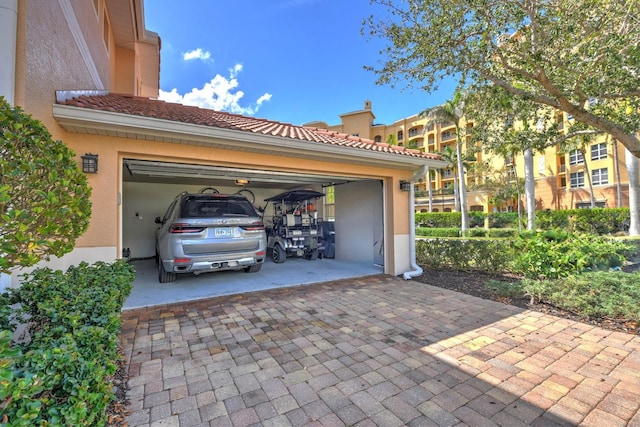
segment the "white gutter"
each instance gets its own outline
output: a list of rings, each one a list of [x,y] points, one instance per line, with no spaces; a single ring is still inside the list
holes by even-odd
[[[15,101],[15,80],[16,58],[17,26],[18,4],[17,0],[0,0],[0,96],[3,96],[8,103],[13,106]]]
[[[415,181],[424,176],[428,173],[429,169],[428,165],[423,165],[421,170],[413,176],[411,177],[410,182],[409,207],[409,224],[410,230],[409,235],[410,257],[411,267],[415,270],[404,272],[403,277],[406,281],[423,273],[422,267],[418,266],[416,261],[415,226],[414,185]]]

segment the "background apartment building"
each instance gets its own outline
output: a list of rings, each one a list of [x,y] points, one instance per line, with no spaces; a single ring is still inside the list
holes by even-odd
[[[597,207],[628,207],[628,179],[624,159],[624,147],[607,136],[599,136],[580,149],[563,152],[558,146],[534,153],[534,168],[536,187],[536,210],[550,209],[555,210],[591,207],[590,179]],[[442,154],[446,158],[448,152],[455,153],[456,143],[456,131],[454,123],[430,124],[428,118],[415,114],[388,125],[376,123],[371,101],[366,100],[363,109],[339,115],[341,123],[333,125],[318,121],[305,124],[305,126],[322,128],[409,148],[417,148],[424,152]],[[518,197],[516,183],[519,178],[524,178],[524,164],[522,154],[506,158],[483,150],[481,146],[472,144],[470,136],[466,135],[463,142],[466,169],[467,205],[470,211],[490,212],[494,211],[517,210],[519,197],[521,209],[525,209],[523,193]],[[433,170],[417,186],[416,211],[444,212],[455,211],[454,193],[456,173],[453,165],[447,169]],[[513,198],[496,200],[496,185],[513,185],[515,193]],[[559,113],[558,118],[561,128],[567,128],[571,118]],[[475,124],[463,120],[460,126],[469,129]],[[430,209],[428,193],[429,184],[432,192]]]

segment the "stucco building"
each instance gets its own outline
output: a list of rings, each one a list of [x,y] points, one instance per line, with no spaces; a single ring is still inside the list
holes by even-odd
[[[92,191],[92,216],[88,231],[78,239],[75,250],[62,258],[51,261],[52,267],[63,268],[81,261],[110,261],[121,257],[124,250],[129,248],[132,258],[154,257],[155,216],[161,216],[175,195],[183,191],[197,191],[204,186],[214,186],[221,192],[233,193],[240,188],[249,188],[256,194],[256,203],[285,190],[297,188],[331,189],[335,197],[327,208],[335,219],[336,241],[336,258],[380,266],[383,272],[396,275],[415,269],[410,255],[412,242],[410,194],[402,184],[417,178],[426,167],[439,168],[445,164],[438,155],[373,141],[364,135],[298,126],[158,101],[160,37],[145,28],[143,0],[0,0],[0,39],[2,43],[0,67],[0,95],[43,122],[55,139],[60,139],[73,149],[80,165],[82,156],[89,154],[98,160],[96,172],[87,174]]]
[[[577,150],[564,153],[557,147],[548,148],[543,153],[535,153],[534,162],[536,189],[536,209],[570,209],[590,206],[589,178],[593,185],[597,207],[611,207],[628,206],[628,179],[626,171],[624,147],[607,136],[600,136],[586,145],[584,155]],[[332,125],[322,122],[313,122],[309,125],[366,137],[379,142],[385,141],[402,146],[420,150],[425,153],[443,153],[448,148],[455,152],[456,131],[453,123],[428,125],[428,119],[417,114],[396,121],[388,125],[376,123],[371,101],[366,100],[363,109],[339,115],[341,123]],[[463,144],[463,153],[474,151],[466,175],[468,210],[490,212],[494,210],[514,209],[517,205],[516,199],[498,204],[492,200],[492,191],[485,187],[488,176],[499,177],[506,182],[524,177],[524,160],[522,155],[511,158],[500,157],[472,146],[469,136]],[[430,180],[432,191],[432,212],[454,211],[454,169],[450,166],[431,172],[431,180],[425,175],[417,185],[418,190],[423,190],[416,202],[416,210],[429,211],[429,204],[426,195]],[[566,129],[572,119],[559,113],[557,117],[561,127]],[[475,124],[463,120],[461,126],[471,127]],[[526,207],[522,196],[522,207]]]

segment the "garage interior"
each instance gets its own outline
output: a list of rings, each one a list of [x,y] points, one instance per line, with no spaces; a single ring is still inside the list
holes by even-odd
[[[129,255],[136,268],[137,276],[131,295],[125,304],[125,309],[281,287],[292,286],[384,273],[384,251],[383,180],[376,179],[315,174],[302,171],[286,172],[242,168],[131,159],[125,158],[122,164],[121,246]],[[181,192],[198,192],[207,187],[213,187],[221,193],[231,194],[247,188],[255,195],[254,206],[265,209],[264,222],[268,228],[273,214],[264,199],[285,191],[296,189],[312,189],[323,193],[328,186],[334,189],[335,199],[335,257],[311,261],[303,258],[288,258],[284,264],[274,264],[269,253],[263,269],[251,275],[240,271],[227,271],[208,273],[197,276],[191,274],[179,275],[177,282],[162,284],[158,282],[155,261],[155,218],[163,215],[173,198]],[[329,214],[325,201],[318,201],[318,216],[326,219]]]

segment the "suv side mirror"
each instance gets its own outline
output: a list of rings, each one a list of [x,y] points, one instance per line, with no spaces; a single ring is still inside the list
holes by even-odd
[[[161,218],[161,216],[160,218],[159,216],[155,218],[155,223],[158,224],[163,224],[163,222]]]

